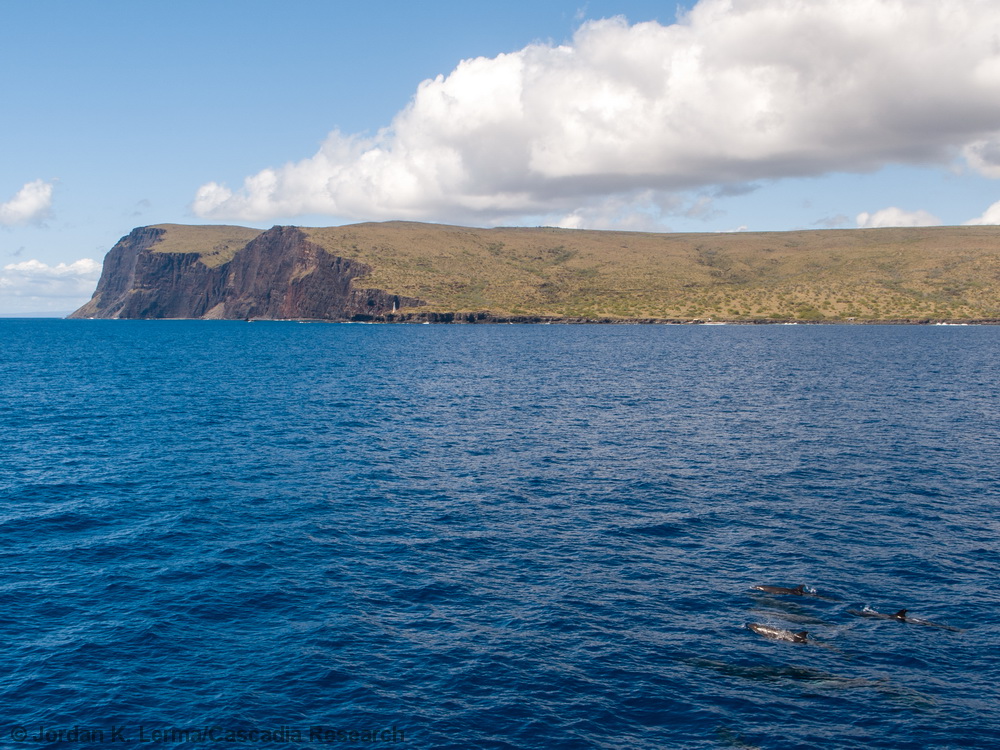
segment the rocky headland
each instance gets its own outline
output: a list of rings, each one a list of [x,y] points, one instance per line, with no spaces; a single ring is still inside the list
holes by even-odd
[[[225,239],[235,246],[225,259],[199,252],[199,228],[163,226],[137,228],[118,242],[105,258],[103,271],[93,298],[69,317],[76,318],[110,318],[293,319],[369,319],[406,307],[420,306],[422,301],[376,289],[353,288],[353,279],[370,273],[370,266],[331,254],[310,241],[299,228],[278,226],[263,232],[237,227],[210,227],[214,230],[229,230]],[[157,248],[173,231],[190,235],[185,248]]]

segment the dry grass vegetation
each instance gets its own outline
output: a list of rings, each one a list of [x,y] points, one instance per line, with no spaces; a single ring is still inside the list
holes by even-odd
[[[657,234],[534,228],[477,229],[398,222],[305,230],[312,240],[332,253],[370,264],[375,270],[362,285],[427,300],[432,311],[490,311],[496,314],[586,317],[742,320],[883,320],[1000,318],[1000,227],[951,227],[716,234]]]
[[[389,221],[328,228],[303,228],[309,239],[331,253],[370,265],[375,270],[354,283],[427,301],[424,311],[457,312],[488,311],[496,315],[527,315],[594,318],[835,321],[842,320],[951,320],[1000,318],[1000,227],[950,227],[715,234],[662,234],[535,228],[480,229]],[[243,237],[252,238],[258,231],[235,227],[183,227],[200,233],[216,229],[206,263],[219,264]],[[173,225],[164,225],[169,231],[157,250],[168,251],[181,232]]]
[[[165,230],[165,234],[152,248],[152,252],[171,253],[183,253],[196,252],[200,253],[200,260],[209,267],[216,267],[229,261],[237,251],[260,234],[262,230],[233,226],[208,225],[202,226],[195,226],[171,224],[161,224],[152,227]]]

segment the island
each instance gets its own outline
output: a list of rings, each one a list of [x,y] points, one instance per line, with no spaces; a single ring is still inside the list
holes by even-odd
[[[893,322],[897,323],[1000,322],[1000,226],[937,227],[718,233],[653,233],[518,227],[478,228],[392,221],[319,228],[276,226],[266,230],[234,226],[161,224],[133,229],[107,253],[94,297],[73,314],[72,318],[299,320],[395,322],[553,322],[664,323]]]

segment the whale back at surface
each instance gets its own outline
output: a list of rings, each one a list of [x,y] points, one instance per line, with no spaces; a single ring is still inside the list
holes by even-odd
[[[779,640],[798,643],[803,643],[807,642],[807,631],[801,631],[795,632],[788,630],[769,626],[757,623],[750,623],[746,627],[761,636],[775,640]]]

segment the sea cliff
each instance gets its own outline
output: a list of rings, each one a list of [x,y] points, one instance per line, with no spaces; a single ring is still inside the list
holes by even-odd
[[[239,227],[212,227],[208,230],[222,230],[229,245],[244,243],[221,260],[198,250],[203,246],[200,228],[167,226],[139,227],[120,240],[106,256],[103,271],[93,298],[69,317],[76,318],[131,318],[278,319],[366,319],[385,314],[406,306],[419,306],[422,301],[373,289],[353,289],[352,280],[371,272],[370,266],[333,255],[309,240],[300,228],[276,226],[264,233]],[[173,232],[187,235],[180,246],[160,248]]]

